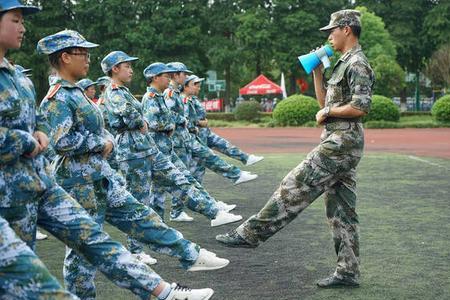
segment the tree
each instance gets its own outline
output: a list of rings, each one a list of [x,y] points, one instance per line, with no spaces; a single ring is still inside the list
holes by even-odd
[[[426,74],[432,82],[434,86],[445,89],[450,86],[450,44],[448,44],[443,46],[433,53],[432,57],[428,62],[426,68]]]

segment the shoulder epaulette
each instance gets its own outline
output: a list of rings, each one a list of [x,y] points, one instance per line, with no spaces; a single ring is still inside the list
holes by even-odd
[[[57,83],[59,84],[54,85],[53,88],[51,88],[45,97],[46,99],[50,99],[53,98],[61,87],[61,84]]]
[[[184,97],[183,99],[183,103],[186,104],[187,104],[187,103],[189,99],[188,97]]]
[[[148,92],[148,96],[152,98],[154,98],[156,95],[156,93],[152,92]]]

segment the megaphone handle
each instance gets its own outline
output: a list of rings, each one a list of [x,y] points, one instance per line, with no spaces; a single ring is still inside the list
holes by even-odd
[[[320,58],[322,59],[321,60],[323,64],[325,69],[330,67],[331,63],[328,57],[329,56],[324,56]]]

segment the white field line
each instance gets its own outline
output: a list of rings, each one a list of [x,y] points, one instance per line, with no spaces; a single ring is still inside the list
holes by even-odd
[[[446,169],[446,170],[450,170],[446,167],[437,163],[431,162],[429,161],[415,156],[409,155],[408,158],[410,158],[410,159],[425,163],[430,165],[435,166]]]

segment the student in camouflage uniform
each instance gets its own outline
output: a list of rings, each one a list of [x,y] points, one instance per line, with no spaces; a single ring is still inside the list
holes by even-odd
[[[247,166],[252,165],[264,159],[264,157],[246,153],[230,143],[230,142],[211,131],[211,130],[208,126],[208,121],[206,117],[206,111],[197,97],[201,88],[201,83],[204,79],[192,74],[185,81],[185,86],[190,85],[190,92],[188,96],[187,111],[191,118],[196,118],[196,120],[190,120],[190,124],[195,124],[198,130],[198,138],[206,145],[210,148],[218,151],[234,159],[239,160]],[[205,172],[205,165],[195,156],[190,162],[190,170],[194,177],[202,183]]]
[[[167,88],[169,81],[169,77],[168,73],[176,71],[173,69],[169,69],[165,64],[157,62],[150,65],[144,70],[144,75],[148,82],[149,86],[147,92],[144,96],[142,101],[144,117],[148,125],[150,132],[156,143],[160,151],[169,158],[172,162],[184,175],[190,183],[203,193],[206,197],[211,198],[201,185],[194,178],[183,163],[174,152],[171,137],[175,128],[174,118],[172,113],[166,105],[162,93]],[[164,202],[166,189],[155,186],[155,194],[153,207],[160,207],[156,209],[160,211],[164,209]],[[172,213],[178,214],[170,216],[172,221],[192,221],[192,218],[188,219],[179,220],[178,217],[187,215],[182,211],[183,205],[181,201],[177,200],[172,202],[173,208]],[[223,171],[234,171],[231,166],[216,162],[216,169],[220,169]],[[227,219],[233,220],[239,217],[228,214]],[[225,204],[224,210],[229,210],[233,208]]]
[[[208,217],[211,221],[211,226],[217,226],[240,220],[242,216],[234,216],[224,211],[219,212],[219,207],[214,199],[207,197],[192,185],[185,177],[172,163],[169,158],[162,154],[148,131],[147,122],[143,119],[142,110],[142,105],[129,91],[125,84],[131,82],[133,73],[131,63],[138,59],[120,51],[113,51],[102,60],[102,71],[112,77],[111,83],[107,88],[104,95],[108,124],[112,133],[116,135],[117,147],[116,154],[113,159],[120,170],[126,177],[127,183],[133,196],[148,206],[152,206],[152,184],[158,189],[160,185],[167,191],[182,201],[189,208]],[[143,248],[129,239],[131,252],[139,253]]]
[[[59,283],[56,278],[52,276],[46,267],[30,248],[21,240],[17,237],[15,233],[9,226],[10,225],[0,216],[0,298],[5,299],[7,298],[12,299],[59,299],[64,300],[69,299],[73,300],[78,298],[65,290]]]
[[[171,300],[175,298],[198,299],[209,299],[213,292],[211,289],[191,290],[182,289],[178,286],[164,281],[147,266],[134,259],[128,251],[119,243],[112,240],[75,200],[68,195],[55,181],[49,170],[49,164],[42,154],[48,146],[48,139],[46,133],[49,129],[42,116],[36,114],[36,104],[34,87],[30,81],[3,57],[8,50],[20,48],[24,33],[23,16],[40,10],[35,7],[23,5],[19,0],[11,0],[0,5],[0,209],[0,215],[26,244],[33,249],[37,223],[70,247],[74,249],[100,270],[111,280],[120,287],[127,288],[142,299],[149,299],[152,294],[162,299]],[[23,271],[10,268],[7,274],[15,274]],[[44,278],[38,278],[34,285],[40,285]],[[27,282],[16,282],[27,286]],[[22,298],[19,294],[14,297]],[[2,258],[7,255],[2,253]]]
[[[171,79],[170,80],[168,88],[164,91],[163,95],[166,105],[172,112],[175,125],[175,129],[171,137],[173,145],[173,153],[176,155],[171,158],[178,163],[178,167],[183,170],[190,181],[197,186],[200,191],[207,197],[210,198],[210,196],[197,180],[189,173],[186,166],[189,165],[192,158],[191,151],[188,145],[190,144],[191,136],[187,128],[187,120],[184,114],[184,105],[180,93],[179,87],[182,87],[188,73],[192,73],[182,62],[173,62],[166,65],[169,69],[173,69],[173,72],[168,73]],[[183,206],[178,199],[172,197],[171,221],[191,221],[194,219],[187,215],[183,210]],[[229,205],[219,200],[218,205],[225,210],[230,210],[236,207],[236,205]]]
[[[107,160],[115,148],[113,136],[105,130],[103,118],[97,106],[90,101],[75,83],[77,79],[86,75],[89,67],[89,57],[88,48],[99,46],[86,41],[78,32],[65,30],[41,39],[38,43],[38,52],[49,55],[49,61],[57,72],[50,84],[50,91],[41,103],[41,111],[48,121],[51,129],[51,145],[59,156],[54,161],[57,180],[90,214],[100,225],[106,221],[150,246],[155,251],[179,258],[183,267],[190,271],[213,270],[225,267],[230,261],[217,257],[212,253],[183,238],[182,234],[166,225],[154,211],[137,201],[126,189],[125,179],[112,169]],[[97,269],[72,249],[67,248],[64,269],[66,286],[81,298],[90,298],[95,295],[94,278]]]
[[[328,40],[335,50],[344,53],[334,67],[326,91],[323,87],[323,76],[321,67],[314,70],[314,79],[316,95],[321,109],[316,116],[317,123],[325,125],[320,144],[308,154],[306,159],[286,176],[277,190],[262,209],[236,229],[224,235],[216,236],[217,241],[233,247],[256,247],[261,242],[265,241],[285,226],[322,194],[324,193],[327,219],[332,230],[337,260],[337,268],[331,276],[318,282],[319,287],[359,286],[359,251],[358,218],[356,211],[356,168],[363,154],[364,136],[361,118],[370,111],[374,74],[358,42],[361,29],[359,12],[352,10],[342,10],[332,14],[330,24],[320,29],[329,32]]]
[[[97,82],[95,82],[88,78],[85,78],[77,82],[77,85],[79,85],[86,95],[93,103],[97,104],[98,100],[99,99],[95,98],[96,94],[96,90],[95,86],[97,85]]]

